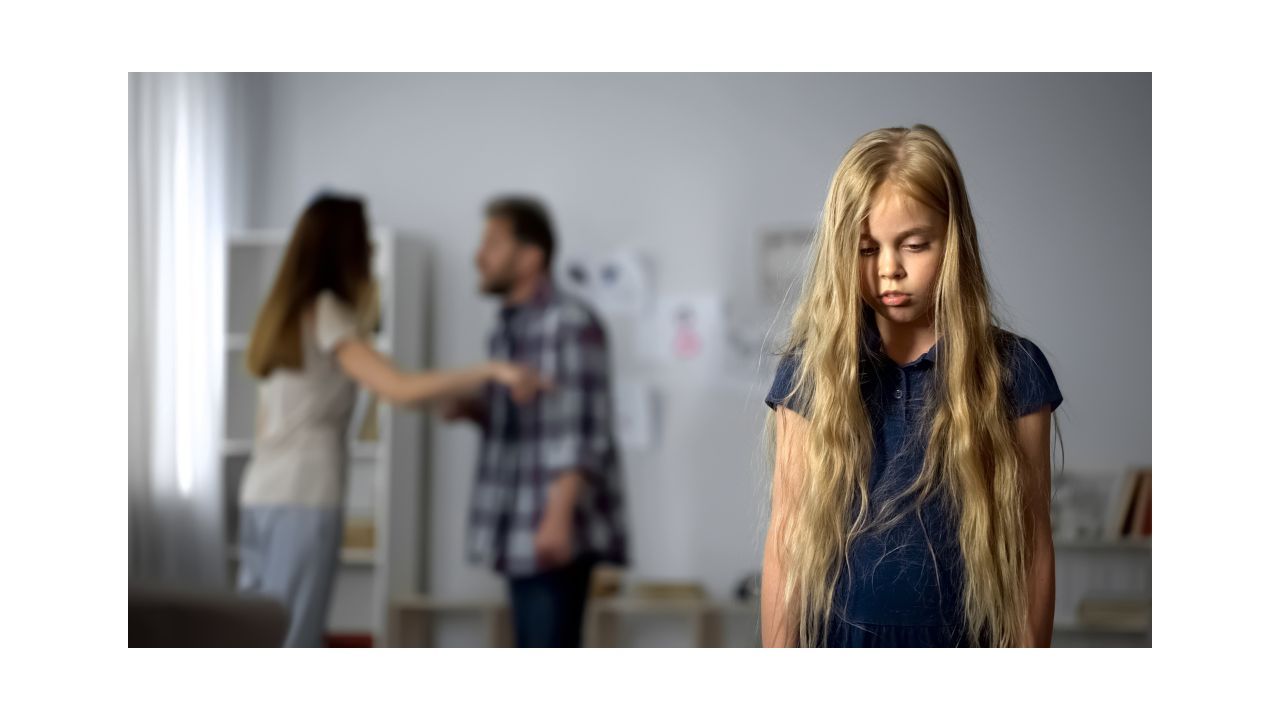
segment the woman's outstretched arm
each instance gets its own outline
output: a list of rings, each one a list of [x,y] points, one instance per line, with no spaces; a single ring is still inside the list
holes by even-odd
[[[489,382],[497,382],[509,388],[516,402],[521,403],[531,399],[541,390],[548,389],[549,385],[531,369],[509,363],[492,361],[459,369],[405,372],[362,339],[352,338],[341,342],[335,351],[335,356],[346,374],[361,385],[381,398],[395,405],[406,406],[458,397],[475,392]]]

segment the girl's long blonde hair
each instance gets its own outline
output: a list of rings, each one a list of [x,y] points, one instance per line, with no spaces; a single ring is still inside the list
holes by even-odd
[[[994,322],[974,222],[959,166],[949,146],[933,127],[919,126],[875,130],[859,138],[843,158],[831,181],[815,243],[815,255],[792,324],[785,351],[801,356],[793,394],[809,420],[804,471],[786,505],[792,509],[781,525],[782,587],[790,634],[802,646],[822,645],[833,609],[835,581],[855,538],[894,524],[906,515],[905,499],[919,503],[941,492],[955,518],[964,565],[963,611],[971,643],[1011,647],[1026,643],[1029,517],[1020,476],[1020,451],[1002,388],[1005,370],[998,345],[1003,335]],[[883,187],[895,188],[940,213],[948,221],[932,310],[938,343],[924,469],[904,493],[873,506],[869,487],[873,436],[859,381],[860,364],[872,349],[862,343],[868,311],[861,298],[858,241],[875,193]]]

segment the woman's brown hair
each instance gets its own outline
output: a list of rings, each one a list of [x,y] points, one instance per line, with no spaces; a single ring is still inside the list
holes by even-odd
[[[370,265],[371,247],[363,203],[357,199],[323,194],[311,202],[296,223],[270,292],[259,313],[248,346],[246,361],[249,373],[262,379],[278,368],[301,369],[303,361],[302,342],[302,320],[304,312],[320,293],[328,290],[352,308],[365,308],[371,301],[372,287]]]

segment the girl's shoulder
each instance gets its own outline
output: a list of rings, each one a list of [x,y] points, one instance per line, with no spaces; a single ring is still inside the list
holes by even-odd
[[[1052,412],[1062,403],[1063,398],[1050,362],[1040,347],[1032,340],[1007,330],[997,328],[996,333],[997,348],[1003,364],[1005,387],[1015,418],[1036,411],[1047,404]]]
[[[798,378],[802,349],[796,348],[781,353],[770,389],[766,396],[765,403],[770,409],[775,410],[781,405],[805,415],[801,399],[796,391],[795,385]]]

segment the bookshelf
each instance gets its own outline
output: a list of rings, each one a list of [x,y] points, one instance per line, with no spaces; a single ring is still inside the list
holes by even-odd
[[[344,635],[370,635],[376,645],[385,644],[390,597],[418,590],[422,548],[418,518],[426,465],[424,456],[426,423],[419,413],[395,411],[359,390],[348,435],[348,468],[344,510],[350,537],[365,536],[357,546],[343,545],[329,613],[327,632]],[[224,513],[229,542],[228,560],[235,580],[239,485],[252,451],[257,399],[256,383],[245,369],[244,355],[255,316],[269,289],[288,240],[288,231],[254,230],[229,234],[226,249],[225,380],[223,454]],[[426,274],[427,249],[380,226],[370,233],[375,249],[373,270],[379,286],[381,325],[373,344],[405,369],[425,366],[426,340],[425,323],[411,320],[426,315],[422,281]],[[366,417],[375,422],[377,434],[363,433]],[[357,525],[363,532],[350,533]]]
[[[1151,536],[1134,538],[1055,538],[1056,581],[1054,647],[1151,647],[1151,628],[1150,621],[1142,622],[1089,623],[1081,620],[1076,612],[1085,598],[1111,598],[1151,602],[1152,597]]]
[[[758,628],[759,606],[758,601],[714,600],[704,597],[655,598],[620,595],[588,598],[584,614],[583,635],[584,647],[624,647],[631,634],[625,631],[636,621],[652,621],[673,626],[673,636],[688,641],[682,647],[758,647],[760,643]],[[387,642],[398,647],[439,647],[437,633],[441,624],[447,621],[469,620],[479,630],[468,647],[511,647],[514,640],[510,607],[504,599],[452,599],[421,595],[398,597],[393,604],[391,629]]]
[[[680,623],[688,632],[689,646],[708,648],[743,646],[756,647],[760,646],[759,625],[759,603],[755,600],[746,601],[732,600],[717,601],[709,598],[656,598],[621,595],[611,597],[591,598],[587,605],[585,621],[584,642],[587,647],[622,647],[626,636],[623,626],[633,619],[646,619]],[[747,646],[729,642],[730,637],[741,637],[745,633],[728,631],[744,629],[750,642]]]

